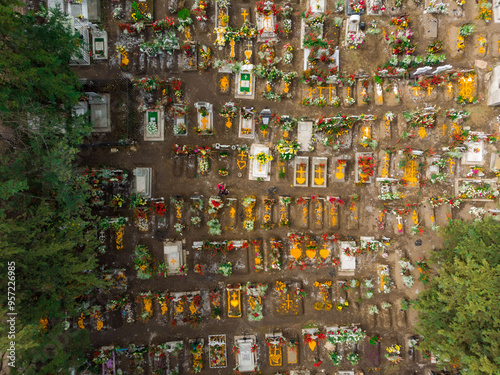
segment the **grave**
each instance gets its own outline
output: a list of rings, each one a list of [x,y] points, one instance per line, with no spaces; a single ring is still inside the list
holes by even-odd
[[[492,18],[494,23],[500,23],[500,4],[497,0],[496,3],[494,0],[493,5]]]
[[[240,318],[242,314],[241,311],[241,287],[238,283],[234,286],[228,285],[226,288],[227,292],[228,304],[228,318]]]
[[[310,371],[308,370],[291,370],[290,373],[290,375],[310,375]]]
[[[424,27],[424,31],[423,36],[428,39],[433,39],[437,38],[438,34],[438,21],[436,17],[431,14],[425,12],[422,16],[422,23]]]
[[[178,108],[179,110],[172,112],[174,113],[173,124],[173,134],[176,136],[187,136],[188,134],[188,130],[187,123],[186,114],[184,113],[183,106],[179,104],[175,104],[174,103],[173,108]]]
[[[373,183],[374,166],[371,165],[375,163],[373,159],[373,153],[364,153],[356,152],[356,162],[355,183]]]
[[[311,186],[314,187],[320,187],[327,188],[327,167],[328,157],[313,157],[312,161],[312,165]]]
[[[300,148],[299,151],[308,151],[310,150],[312,134],[313,132],[313,122],[311,121],[299,121],[298,124],[298,130],[297,139],[300,144]]]
[[[277,332],[272,334],[265,334],[265,340],[268,346],[268,350],[269,362],[270,366],[276,367],[277,366],[282,366],[283,360],[282,346],[285,341],[281,332]]]
[[[270,181],[271,161],[267,161],[264,165],[259,163],[256,158],[259,153],[263,152],[269,156],[271,155],[270,148],[267,146],[260,144],[253,144],[250,149],[249,155],[251,156],[250,161],[249,176],[249,180],[255,180]]]
[[[213,134],[213,108],[212,104],[205,102],[196,102],[194,105],[197,110],[197,125],[196,132],[200,134],[209,135]]]
[[[235,81],[235,98],[240,99],[254,99],[255,93],[255,79],[253,73],[252,74],[253,65],[243,65],[240,72],[234,73],[236,74]]]
[[[341,156],[333,158],[333,168],[336,168],[335,169],[332,173],[333,181],[336,182],[345,182],[347,177],[346,170],[348,159],[349,161],[351,157],[346,155],[341,155]]]
[[[334,229],[338,227],[339,226],[339,222],[338,217],[339,219],[340,201],[340,197],[327,196],[326,200],[330,203],[330,206],[328,214],[329,218],[329,224],[332,229]]]
[[[144,115],[144,122],[145,126],[144,135],[144,141],[164,141],[164,124],[165,124],[163,108],[160,109],[147,110]]]
[[[489,106],[500,106],[500,65],[496,65],[493,69],[489,84],[487,104]],[[499,43],[498,47],[500,51],[500,38],[498,42]],[[498,12],[500,13],[500,9]]]
[[[142,168],[135,168],[133,171],[133,175],[135,176],[134,183],[134,193],[140,194],[145,198],[151,198],[152,192],[152,168],[140,167]]]
[[[78,50],[72,56],[69,63],[70,66],[86,66],[90,65],[90,51],[89,49],[91,45],[88,25],[85,24],[74,18],[71,18],[69,22],[72,24],[77,34],[80,34],[80,42],[78,46]]]
[[[107,32],[103,30],[92,30],[92,36],[93,56],[94,60],[104,60],[108,59],[108,41]]]
[[[356,268],[356,257],[347,255],[345,252],[346,249],[352,249],[356,247],[356,241],[340,241],[340,262],[338,276],[354,276]]]
[[[249,138],[253,139],[255,136],[255,115],[253,111],[253,107],[248,108],[243,107],[240,112],[239,121],[239,138]]]
[[[360,33],[359,25],[360,23],[360,16],[357,14],[352,14],[354,15],[350,15],[349,19],[347,21],[346,27],[345,38],[346,42],[349,38],[349,34],[356,34]],[[350,10],[350,7],[347,7],[348,10]],[[349,2],[349,0],[345,1]]]
[[[253,348],[256,344],[256,335],[251,335],[249,336],[235,336],[234,339],[235,345],[238,349],[236,356],[236,366],[239,372],[254,372],[256,365],[256,350]]]
[[[221,334],[219,335],[208,335],[209,357],[209,364],[210,368],[227,368],[227,355],[226,334]]]
[[[468,140],[463,143],[467,146],[467,152],[462,156],[461,163],[464,165],[482,165],[484,162],[484,156],[485,152],[484,147],[484,141],[481,136],[485,136],[483,132],[470,132],[470,136],[477,136],[479,140],[475,141]]]
[[[294,169],[294,180],[293,187],[308,187],[309,163],[309,157],[300,156],[295,158]]]
[[[279,39],[275,33],[276,17],[271,11],[271,14],[261,14],[257,13],[257,23],[258,35],[257,42],[274,42]],[[265,4],[273,2],[267,0]]]
[[[186,253],[183,249],[181,241],[177,241],[173,242],[165,241],[163,244],[164,261],[168,268],[167,275],[179,275],[183,273],[181,269],[186,263]]]
[[[326,10],[326,0],[309,0],[309,10],[310,8],[313,13],[324,13]]]
[[[111,132],[110,109],[110,94],[99,94],[92,92],[87,92],[88,97],[89,97],[88,101],[90,108],[90,121],[92,122],[93,128],[92,132],[99,132],[104,133]]]

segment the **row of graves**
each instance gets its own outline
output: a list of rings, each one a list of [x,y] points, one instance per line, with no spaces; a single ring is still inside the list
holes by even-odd
[[[310,375],[310,370],[295,369],[284,372],[279,371],[280,367],[304,366],[318,368],[326,365],[322,361],[328,361],[336,369],[345,368],[335,373],[341,375],[354,375],[353,367],[363,358],[375,368],[381,364],[381,339],[378,335],[368,338],[365,332],[356,323],[349,326],[334,326],[320,327],[316,325],[310,325],[303,328],[300,337],[290,335],[278,330],[264,335],[263,339],[254,334],[236,335],[231,340],[224,334],[209,335],[205,338],[172,341],[146,346],[132,344],[125,348],[113,346],[104,346],[95,351],[93,357],[93,365],[105,374],[116,375],[120,370],[127,373],[142,374],[149,368],[153,374],[158,373],[177,374],[185,372],[200,373],[204,368],[217,369],[230,369],[230,362],[235,364],[233,370],[241,373],[260,372],[260,364],[267,360],[267,364],[278,374]],[[422,337],[412,336],[407,338],[404,344],[393,343],[385,347],[385,358],[390,362],[397,364],[405,357],[418,361],[423,359],[415,349]],[[232,353],[233,359],[228,358]]]

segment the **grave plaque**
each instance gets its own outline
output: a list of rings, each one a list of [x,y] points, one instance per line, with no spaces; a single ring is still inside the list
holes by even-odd
[[[257,180],[270,181],[271,161],[268,161],[264,164],[260,164],[256,159],[257,155],[262,152],[267,153],[265,154],[270,155],[270,151],[269,147],[259,144],[252,144],[250,151],[250,155],[254,157],[250,159],[249,178],[251,180]]]
[[[463,155],[461,160],[463,165],[482,165],[484,161],[484,141],[481,139],[477,139],[479,140],[473,142],[471,141],[466,141],[465,144],[467,147],[467,152]],[[481,132],[471,132],[470,135],[475,135],[479,137],[485,134]]]
[[[179,275],[181,267],[185,264],[185,253],[182,248],[182,241],[170,242],[165,241],[163,249],[164,253],[164,261],[168,268],[167,275]]]
[[[236,363],[237,367],[240,372],[252,372],[255,370],[256,362],[256,352],[253,348],[256,342],[256,337],[253,335],[249,336],[234,336],[235,345],[239,348],[236,355]]]
[[[164,114],[163,109],[160,110],[147,110],[144,115],[144,123],[145,127],[144,134],[144,141],[164,141]]]
[[[108,58],[108,39],[106,31],[92,31],[93,49],[93,58],[96,60],[104,60]]]
[[[339,276],[354,276],[356,268],[356,257],[347,255],[345,252],[346,249],[353,249],[356,247],[356,243],[353,241],[340,241],[340,259]]]
[[[243,65],[241,72],[236,73],[235,84],[235,98],[244,99],[254,99],[255,89],[255,79],[253,73],[250,71],[253,69],[253,65]]]
[[[267,42],[265,41],[273,42],[278,40],[276,33],[275,35],[276,15],[272,14],[267,15],[257,14],[257,26],[259,34],[258,37],[258,42]]]

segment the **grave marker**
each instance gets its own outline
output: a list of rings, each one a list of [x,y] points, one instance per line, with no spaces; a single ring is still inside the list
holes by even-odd
[[[295,158],[294,169],[294,187],[308,187],[309,163],[309,157],[300,156]]]
[[[249,180],[257,180],[270,181],[271,161],[267,161],[264,165],[259,163],[256,158],[259,153],[263,152],[268,155],[271,155],[270,148],[264,145],[260,144],[253,144],[250,150],[250,154],[253,158],[250,159]]]
[[[300,144],[300,148],[299,151],[309,151],[310,149],[311,141],[313,130],[313,122],[311,121],[299,121],[298,124],[298,130],[297,139]]]
[[[103,30],[96,30],[92,32],[93,57],[96,60],[104,60],[108,58],[108,41],[107,32]]]
[[[254,99],[255,91],[255,79],[253,73],[252,74],[253,65],[249,64],[251,65],[246,65],[242,66],[241,71],[236,73],[235,82],[235,98],[244,99]]]
[[[144,141],[164,141],[164,125],[165,124],[163,107],[162,109],[147,110],[144,115],[144,123],[145,127],[144,132]]]
[[[147,168],[144,167],[140,168],[136,168],[132,171],[135,178],[134,181],[134,193],[139,193],[145,198],[151,198],[152,192],[152,168]]]
[[[240,112],[239,121],[239,138],[255,138],[255,115],[253,111],[253,107],[249,108],[243,107]]]
[[[102,132],[104,133],[111,132],[110,107],[110,94],[105,94],[87,93],[89,96],[90,115],[90,119],[93,125],[93,129],[92,132]]]
[[[334,171],[332,171],[333,181],[336,182],[345,182],[347,177],[346,170],[346,168],[348,160],[350,160],[350,156],[341,156],[333,158],[333,165]]]
[[[328,157],[313,157],[312,162],[312,166],[311,187],[321,187],[325,188],[327,185],[327,167]]]

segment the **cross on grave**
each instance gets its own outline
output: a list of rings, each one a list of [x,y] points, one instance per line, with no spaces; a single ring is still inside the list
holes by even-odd
[[[452,158],[450,158],[448,159],[450,168],[450,174],[454,174],[453,169],[453,165],[457,163],[453,162]]]
[[[315,173],[317,173],[317,176],[314,180],[317,185],[323,185],[324,181],[324,169],[322,169],[321,164],[320,166],[319,164],[317,169],[315,169]]]
[[[350,87],[348,87],[346,88],[347,92],[347,96],[350,96],[350,89],[351,91]]]
[[[309,94],[309,96],[312,101],[313,98],[313,93],[316,92],[316,89],[311,87],[308,88]]]
[[[453,88],[453,84],[450,82],[447,86],[448,90],[448,93],[452,93]]]
[[[447,127],[444,123],[442,126],[442,135],[445,136],[446,134]]]
[[[296,172],[300,176],[296,177],[296,180],[299,185],[300,185],[304,184],[306,179],[305,180],[304,174],[305,176],[306,171],[304,166],[300,165]]]
[[[175,266],[176,260],[175,258],[171,260],[171,264],[174,266]]]
[[[399,233],[400,233],[404,230],[403,229],[402,217],[398,215],[397,218],[397,228]]]
[[[336,174],[336,178],[339,180],[342,180],[344,177],[344,164],[342,163],[338,163],[338,165],[336,169],[337,170]]]
[[[231,49],[230,53],[230,57],[233,58],[235,57],[235,53],[234,49],[235,45],[235,40],[233,39],[231,39],[230,43]]]
[[[262,129],[261,132],[264,138],[265,138],[268,132],[266,129]]]
[[[247,16],[249,16],[249,14],[245,8],[241,14],[244,18],[244,22],[248,21],[247,20]]]
[[[231,305],[235,307],[239,305],[238,298],[238,296],[236,292],[233,292],[232,296],[231,294]]]
[[[410,186],[416,186],[416,185],[418,181],[416,176],[417,172],[417,164],[415,160],[409,160],[404,170],[404,176],[405,180],[407,180]]]
[[[434,86],[431,85],[427,86],[427,90],[428,96],[431,96],[431,94],[433,87]]]
[[[412,220],[415,225],[418,225],[419,221],[418,219],[418,215],[416,211],[417,210],[413,210],[412,216]]]
[[[285,301],[283,302],[287,304],[286,309],[289,310],[291,306],[291,305],[294,301],[295,300],[291,300],[289,295],[287,292],[287,296]]]
[[[208,119],[207,117],[209,116],[203,116],[200,121],[202,125],[202,130],[206,130],[207,128],[208,123]]]
[[[388,176],[388,163],[390,159],[389,155],[386,153],[383,159],[384,163],[384,167],[382,171],[382,176],[380,177],[387,178]]]
[[[419,86],[414,86],[416,87],[411,87],[412,90],[414,90],[414,96],[417,97],[419,96],[419,92],[421,87]]]

